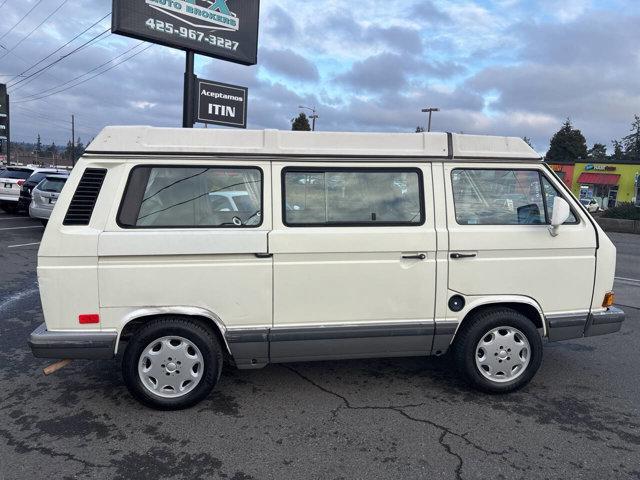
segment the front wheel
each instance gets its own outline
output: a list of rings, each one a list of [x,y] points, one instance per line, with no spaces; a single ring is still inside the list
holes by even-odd
[[[522,388],[532,379],[541,364],[543,351],[542,340],[535,326],[530,319],[518,312],[508,308],[486,310],[480,312],[464,323],[454,344],[453,355],[458,368],[468,382],[477,389],[491,393],[506,393]]]
[[[133,337],[128,344],[123,357],[122,372],[125,383],[131,394],[145,405],[162,410],[176,410],[190,407],[207,397],[219,380],[223,362],[222,350],[215,336],[206,328],[196,322],[178,317],[166,317],[153,320],[141,328]]]

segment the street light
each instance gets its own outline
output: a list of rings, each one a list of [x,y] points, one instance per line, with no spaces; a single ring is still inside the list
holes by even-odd
[[[316,131],[315,130],[316,119],[320,117],[316,113],[315,107],[309,107],[301,105],[297,108],[310,110],[313,114],[308,117],[312,119],[312,131]]]
[[[423,114],[424,113],[428,113],[428,127],[427,131],[430,132],[431,130],[431,123],[432,113],[434,112],[438,112],[441,110],[438,108],[428,107],[430,108],[426,108],[422,109]]]

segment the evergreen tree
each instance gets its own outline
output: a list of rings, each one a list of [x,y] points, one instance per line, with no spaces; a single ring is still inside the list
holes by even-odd
[[[312,131],[307,117],[305,113],[300,113],[296,118],[291,120],[292,126],[292,131]]]
[[[521,138],[523,139],[523,141],[532,148],[534,148],[530,137],[525,136]]]
[[[575,129],[572,125],[570,119],[567,119],[559,131],[555,133],[550,142],[550,147],[545,160],[550,163],[567,163],[576,162],[587,158],[587,146],[585,138],[579,129]]]
[[[592,148],[588,152],[588,157],[589,161],[594,162],[606,162],[608,158],[606,145],[599,143],[595,143]]]
[[[612,144],[614,148],[614,152],[610,157],[611,161],[615,162],[619,162],[623,160],[625,156],[623,147],[622,142],[621,142],[617,140],[612,140]]]
[[[41,137],[39,133],[37,136],[37,140],[35,149],[35,153],[36,153],[38,157],[41,156],[43,150],[42,149]]]
[[[623,137],[622,142],[624,149],[624,154],[626,158],[631,161],[640,163],[640,116],[634,114],[634,120],[631,126],[631,134]]]
[[[422,133],[426,131],[426,129],[425,128],[421,126],[417,126],[415,130],[415,133]]]

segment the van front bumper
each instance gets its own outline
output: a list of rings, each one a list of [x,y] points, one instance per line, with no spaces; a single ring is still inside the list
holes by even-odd
[[[547,317],[548,325],[548,337],[550,341],[557,341],[615,333],[620,330],[625,319],[625,315],[624,311],[616,307],[609,307],[608,309],[601,312],[580,315],[556,316],[551,318]]]
[[[608,309],[602,312],[594,313],[591,314],[587,322],[584,333],[585,337],[601,335],[618,332],[621,328],[626,316],[622,309],[615,307],[609,307]]]
[[[51,332],[46,329],[47,324],[43,323],[31,333],[28,343],[34,356],[38,358],[69,359],[108,359],[114,357],[117,336],[117,332]]]

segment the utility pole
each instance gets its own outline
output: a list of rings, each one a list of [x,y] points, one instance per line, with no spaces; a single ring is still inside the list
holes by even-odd
[[[312,131],[315,131],[316,119],[320,118],[316,111],[315,106],[313,107],[307,107],[302,105],[298,105],[300,106],[297,108],[310,110],[313,113],[308,117],[312,119]]]
[[[72,157],[71,159],[72,167],[75,167],[75,118],[73,114],[71,115],[72,135],[72,144],[71,153]]]
[[[430,132],[431,130],[431,125],[432,113],[434,112],[438,112],[441,110],[438,108],[437,108],[430,107],[422,109],[423,114],[424,113],[428,113],[428,126],[427,131]]]

